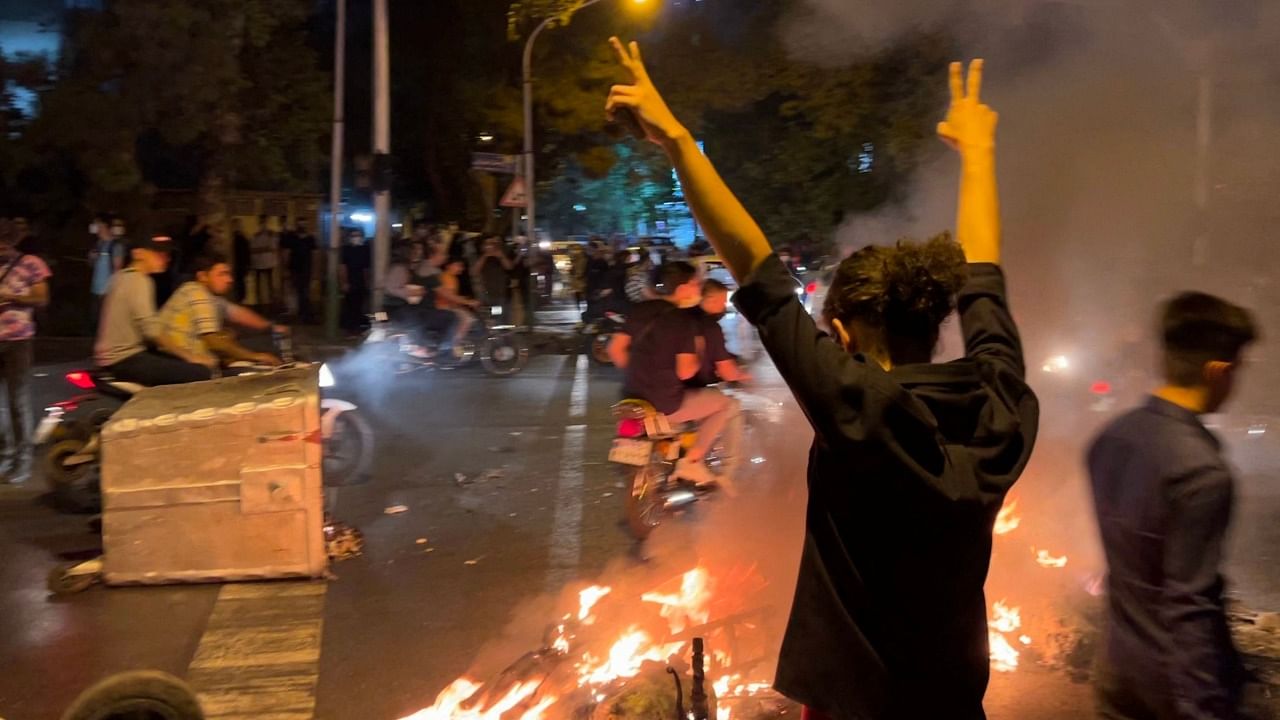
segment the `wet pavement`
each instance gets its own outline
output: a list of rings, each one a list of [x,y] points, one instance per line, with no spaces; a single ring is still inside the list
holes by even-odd
[[[269,583],[252,586],[95,587],[79,595],[53,600],[45,592],[45,575],[59,560],[86,557],[98,549],[84,517],[58,515],[41,502],[39,488],[0,488],[0,701],[0,717],[10,720],[55,719],[79,691],[104,675],[130,669],[159,668],[189,679],[219,700],[215,716],[393,720],[427,706],[447,683],[475,666],[537,648],[536,622],[510,627],[513,618],[552,617],[550,599],[568,583],[592,581],[606,571],[643,573],[656,562],[638,551],[619,526],[623,492],[605,460],[613,430],[608,409],[619,393],[618,374],[572,355],[541,355],[519,377],[493,378],[477,373],[420,373],[397,378],[355,362],[339,372],[339,386],[357,400],[377,432],[378,452],[372,483],[338,490],[335,514],[365,532],[365,554],[333,565],[334,579],[326,583]],[[1089,689],[1058,672],[1032,669],[994,676],[988,704],[992,720],[1060,719],[1088,717]],[[756,440],[768,458],[754,492],[769,494],[773,512],[795,521],[804,500],[799,477],[809,436],[798,413],[788,403],[782,421]],[[1236,558],[1254,603],[1276,601],[1275,545],[1277,493],[1261,480],[1249,484],[1237,535],[1261,547]],[[252,676],[235,658],[270,651],[274,637],[291,651],[261,663],[275,674]],[[59,397],[59,366],[43,366],[37,384],[40,405]],[[757,391],[770,397],[785,398],[785,389],[765,369]],[[720,497],[719,512],[734,507]]]

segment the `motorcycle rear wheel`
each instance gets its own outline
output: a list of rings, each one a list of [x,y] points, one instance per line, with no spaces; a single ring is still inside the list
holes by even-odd
[[[663,507],[663,501],[659,492],[659,479],[651,463],[631,471],[631,486],[627,496],[626,513],[627,524],[631,534],[638,542],[647,539],[661,522]]]
[[[485,340],[480,350],[481,362],[485,370],[491,375],[503,377],[519,373],[527,364],[529,357],[529,350],[522,337],[514,331],[497,332]]]
[[[83,450],[88,439],[75,431],[60,428],[55,430],[49,442],[40,453],[41,469],[55,505],[61,512],[72,514],[90,514],[101,512],[101,499],[99,459],[68,467],[64,461]]]

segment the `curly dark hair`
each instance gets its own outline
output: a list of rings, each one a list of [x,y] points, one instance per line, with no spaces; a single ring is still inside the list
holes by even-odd
[[[841,263],[834,274],[823,311],[826,321],[839,320],[846,325],[856,320],[883,333],[886,349],[893,363],[928,362],[937,343],[940,325],[956,307],[955,296],[967,278],[967,266],[963,251],[947,232],[921,242],[900,239],[893,247],[872,246],[857,251]]]

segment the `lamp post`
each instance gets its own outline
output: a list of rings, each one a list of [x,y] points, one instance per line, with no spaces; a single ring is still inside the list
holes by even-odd
[[[523,172],[527,202],[526,215],[527,215],[526,234],[531,259],[535,258],[538,252],[536,233],[536,182],[533,129],[533,94],[532,55],[535,42],[542,32],[552,26],[559,18],[553,16],[543,20],[528,37],[524,48],[522,72],[523,86],[524,131]],[[573,13],[598,3],[602,0],[586,0]],[[635,5],[644,4],[648,0],[631,0]]]

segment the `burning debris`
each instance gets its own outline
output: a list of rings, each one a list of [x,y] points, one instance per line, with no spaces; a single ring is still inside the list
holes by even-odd
[[[638,718],[667,720],[687,708],[691,717],[716,719],[777,717],[795,708],[772,692],[763,674],[772,670],[763,661],[769,654],[759,633],[766,608],[745,609],[750,596],[767,585],[753,567],[733,568],[719,576],[700,565],[638,597],[623,598],[610,587],[592,586],[578,592],[578,605],[547,630],[541,648],[520,658],[487,683],[464,677],[454,681],[437,696],[435,703],[403,720],[542,720],[572,717],[596,720]],[[714,649],[709,658],[703,658],[703,639]]]

